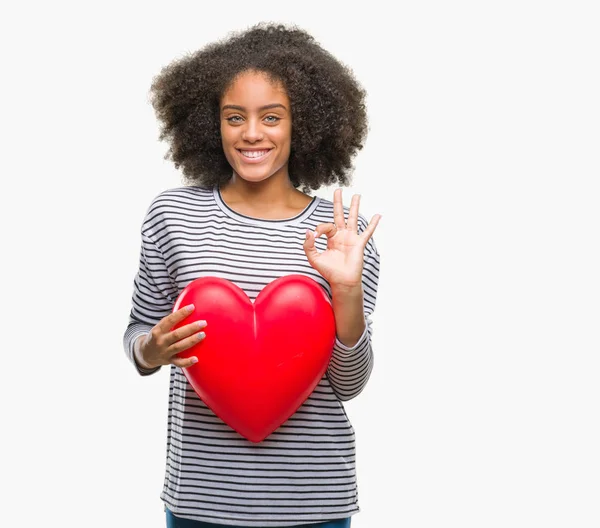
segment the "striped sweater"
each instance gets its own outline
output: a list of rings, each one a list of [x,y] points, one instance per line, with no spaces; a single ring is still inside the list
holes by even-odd
[[[373,367],[371,315],[375,306],[379,269],[379,255],[372,236],[364,250],[363,283],[366,330],[353,347],[347,347],[336,338],[331,360],[325,374],[303,405],[283,424],[260,443],[251,443],[219,419],[196,394],[180,368],[170,365],[165,478],[160,498],[171,511],[180,517],[225,525],[273,527],[321,522],[350,516],[359,512],[355,458],[355,432],[341,403],[357,396],[366,385]],[[296,217],[279,220],[257,219],[235,212],[223,200],[218,188],[188,186],[164,190],[152,200],[142,224],[139,268],[133,282],[132,307],[123,339],[125,353],[140,375],[151,375],[163,367],[147,370],[140,368],[134,358],[134,342],[172,311],[176,298],[189,282],[204,275],[224,278],[241,287],[252,301],[267,284],[280,277],[291,274],[306,275],[322,285],[331,300],[331,288],[325,279],[309,264],[303,249],[306,229],[314,230],[319,223],[333,222],[333,202],[317,197]],[[315,240],[318,251],[326,250],[326,238]],[[359,233],[366,228],[367,220],[359,213]],[[350,208],[344,207],[346,219]]]

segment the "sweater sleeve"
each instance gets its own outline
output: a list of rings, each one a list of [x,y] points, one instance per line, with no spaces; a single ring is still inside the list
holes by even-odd
[[[373,369],[374,359],[371,341],[372,337],[372,321],[370,317],[374,313],[378,284],[380,259],[372,236],[365,249],[362,279],[363,293],[364,291],[363,302],[365,318],[365,329],[362,335],[354,346],[348,347],[341,342],[336,335],[332,356],[327,371],[328,377],[333,390],[341,401],[347,401],[354,398],[364,389]]]
[[[149,333],[153,327],[164,317],[170,314],[177,296],[176,290],[173,284],[162,252],[153,240],[142,231],[142,240],[139,263],[139,267],[133,282],[132,306],[129,317],[129,322],[123,337],[123,346],[126,355],[142,376],[150,375],[160,370],[160,366],[153,369],[145,369],[139,366],[135,360],[134,351],[135,342],[138,337]]]

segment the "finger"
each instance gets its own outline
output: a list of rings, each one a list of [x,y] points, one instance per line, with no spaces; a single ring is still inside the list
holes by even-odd
[[[336,225],[332,223],[323,223],[325,224],[320,224],[316,227],[314,237],[318,238],[324,234],[329,238],[333,237],[339,231]]]
[[[382,215],[376,214],[371,220],[368,225],[365,229],[360,235],[363,239],[364,244],[366,244],[373,234],[380,220]]]
[[[319,255],[317,248],[316,250],[314,233],[310,230],[306,229],[306,237],[303,246],[304,251],[311,266]]]
[[[360,194],[355,194],[352,198],[348,218],[347,225],[347,229],[351,230],[353,233],[357,233],[358,229],[358,216],[360,200]]]
[[[162,334],[166,334],[178,323],[182,321],[191,314],[194,310],[194,304],[189,305],[181,308],[165,317],[156,325]]]
[[[199,320],[186,325],[171,331],[164,337],[164,343],[168,346],[172,345],[187,337],[197,333],[208,325],[205,320]]]
[[[171,362],[172,361],[177,358],[178,354],[190,348],[195,345],[197,345],[204,340],[206,336],[205,332],[198,332],[193,335],[182,340],[171,346],[166,349],[167,356]]]
[[[194,355],[193,357],[182,359],[184,358],[176,358],[172,360],[172,364],[173,364],[178,367],[183,368],[187,368],[193,366],[197,361],[197,359]]]
[[[344,214],[343,204],[342,199],[342,189],[336,189],[334,193],[334,198],[333,202],[334,208],[334,222],[338,229],[344,229],[346,225]]]

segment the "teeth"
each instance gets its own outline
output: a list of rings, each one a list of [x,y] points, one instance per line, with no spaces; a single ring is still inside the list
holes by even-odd
[[[246,157],[252,158],[256,158],[260,157],[264,155],[268,152],[268,150],[258,151],[243,151],[242,149],[241,153]]]

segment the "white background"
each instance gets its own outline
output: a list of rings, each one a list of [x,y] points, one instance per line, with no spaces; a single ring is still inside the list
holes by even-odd
[[[375,370],[364,392],[344,405],[356,430],[360,512],[352,519],[352,528],[397,527],[600,527],[599,334],[600,119],[599,18],[588,1],[417,2],[389,3],[303,2],[15,2],[1,13],[2,105],[2,370],[2,526],[164,527],[164,511],[159,497],[164,477],[168,372],[141,379],[121,348],[139,255],[141,221],[152,198],[162,190],[183,184],[179,173],[163,157],[168,145],[158,142],[158,126],[147,96],[152,78],[172,59],[261,20],[296,23],[352,69],[369,93],[370,136],[357,158],[353,187],[343,190],[346,205],[354,192],[362,194],[361,213],[384,215],[374,236],[381,256],[381,275],[374,324]],[[334,189],[322,189],[316,194],[332,199]]]

